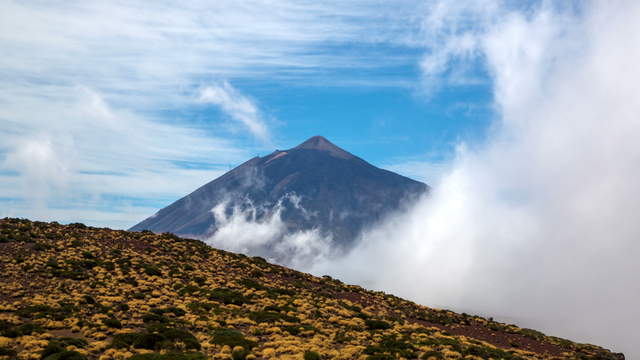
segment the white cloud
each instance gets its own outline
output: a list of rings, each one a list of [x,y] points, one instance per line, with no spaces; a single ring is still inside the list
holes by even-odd
[[[262,256],[270,261],[304,270],[308,268],[321,259],[328,257],[331,252],[331,238],[322,235],[318,229],[295,231],[290,231],[286,223],[282,218],[282,213],[286,208],[292,206],[300,210],[299,199],[295,194],[288,194],[271,207],[258,207],[248,201],[241,204],[232,204],[228,202],[221,202],[212,209],[216,226],[216,232],[204,241],[214,247],[255,256]]]
[[[200,94],[199,100],[204,103],[210,103],[217,106],[233,119],[243,124],[250,131],[252,135],[261,140],[267,142],[269,141],[269,132],[265,123],[257,107],[254,102],[242,94],[225,80],[219,85],[205,87]]]
[[[57,192],[65,190],[70,180],[72,171],[70,162],[66,160],[75,155],[68,149],[70,145],[59,141],[54,141],[45,135],[35,135],[33,137],[20,139],[12,150],[6,157],[2,167],[16,170],[22,175],[24,181],[19,184],[22,188],[12,188],[13,197],[18,189],[40,209],[46,206],[46,200]]]
[[[360,246],[343,259],[320,264],[313,272],[330,274],[430,304],[506,319],[556,335],[613,348],[632,358],[638,357],[635,325],[640,319],[637,303],[640,293],[637,281],[640,225],[636,218],[640,210],[640,147],[636,141],[640,134],[640,100],[640,73],[635,65],[640,61],[640,4],[636,2],[588,2],[578,10],[550,3],[524,10],[501,8],[480,10],[474,2],[462,12],[456,3],[437,2],[443,17],[441,22],[433,20],[436,28],[447,27],[454,41],[468,33],[474,38],[475,55],[451,53],[442,69],[463,62],[484,61],[494,82],[495,105],[500,114],[487,143],[479,149],[460,148],[455,160],[431,195],[408,212],[392,218],[364,235]],[[486,19],[470,26],[466,10],[472,18]]]

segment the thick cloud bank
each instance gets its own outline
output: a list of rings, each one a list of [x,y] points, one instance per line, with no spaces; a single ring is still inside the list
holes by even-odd
[[[629,359],[640,358],[637,348],[640,292],[640,217],[640,20],[640,3],[635,1],[604,2],[595,0],[580,8],[543,7],[518,11],[495,8],[455,8],[453,16],[472,15],[481,20],[479,28],[442,31],[444,44],[449,36],[465,40],[463,47],[427,54],[424,61],[427,78],[441,75],[450,65],[479,60],[485,63],[493,82],[496,111],[500,115],[486,144],[480,148],[460,147],[456,160],[431,195],[407,213],[395,217],[365,234],[359,247],[343,258],[316,264],[312,272],[332,274],[344,280],[391,292],[426,304],[485,314],[580,341],[591,342],[625,352]],[[432,20],[426,24],[438,28],[443,22]],[[439,16],[446,17],[446,9],[439,8]]]

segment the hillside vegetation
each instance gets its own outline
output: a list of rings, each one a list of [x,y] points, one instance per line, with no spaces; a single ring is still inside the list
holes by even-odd
[[[217,250],[197,241],[178,238],[170,234],[159,235],[148,232],[129,232],[87,227],[81,224],[63,225],[4,218],[0,223],[0,359],[80,360],[85,359],[180,360],[225,359],[469,359],[625,359],[622,355],[592,345],[580,344],[476,316],[425,307],[381,292],[374,292],[327,277],[320,278],[268,263],[263,259]]]

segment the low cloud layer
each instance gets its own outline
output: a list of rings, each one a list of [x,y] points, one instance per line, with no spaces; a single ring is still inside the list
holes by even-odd
[[[298,231],[290,231],[281,216],[287,207],[301,210],[299,198],[293,194],[285,196],[272,206],[258,206],[248,201],[240,203],[222,202],[211,210],[215,218],[216,230],[214,234],[204,241],[214,247],[255,256],[262,256],[270,261],[300,269],[305,269],[322,260],[329,258],[333,250],[331,244],[331,238],[324,235],[317,229]]]
[[[596,343],[623,352],[631,359],[640,357],[637,347],[637,324],[640,319],[637,301],[640,297],[639,272],[640,200],[640,120],[640,74],[636,65],[640,60],[640,6],[639,2],[590,2],[583,9],[557,7],[548,4],[521,12],[502,9],[454,9],[454,17],[468,11],[484,20],[479,28],[452,30],[450,36],[473,39],[461,53],[428,54],[426,58],[445,56],[448,66],[428,66],[429,72],[469,61],[484,61],[494,84],[494,103],[500,115],[485,146],[469,148],[461,144],[451,168],[434,187],[434,192],[405,214],[398,215],[364,234],[360,245],[346,257],[317,264],[314,273],[328,273],[349,281],[381,289],[428,304],[484,314],[580,341]],[[446,72],[434,71],[428,77],[447,76]]]

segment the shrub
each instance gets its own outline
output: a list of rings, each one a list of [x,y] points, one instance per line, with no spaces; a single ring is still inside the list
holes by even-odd
[[[249,351],[241,347],[240,347],[233,350],[232,355],[232,360],[245,360],[247,356],[249,353]]]
[[[292,335],[295,336],[299,335],[302,331],[317,330],[314,326],[306,324],[296,324],[298,325],[293,325],[283,326],[282,329],[288,332]]]
[[[162,276],[162,272],[161,271],[157,266],[149,264],[143,264],[142,266],[146,275],[151,276]]]
[[[520,333],[524,336],[539,341],[545,338],[545,334],[541,332],[532,329],[524,328],[520,330]]]
[[[385,321],[381,320],[367,319],[366,321],[365,319],[365,324],[369,330],[384,330],[392,328],[391,324]]]
[[[188,285],[179,290],[179,295],[193,295],[193,294],[206,291],[206,290],[200,288],[200,287],[193,285]]]
[[[51,245],[39,242],[37,242],[34,246],[34,250],[39,251],[43,251],[51,249],[52,247]]]
[[[364,351],[365,354],[370,355],[379,355],[386,354],[395,355],[394,360],[396,357],[411,358],[416,358],[415,347],[411,344],[403,340],[398,339],[394,336],[388,336],[383,338],[383,339],[379,344],[367,346]]]
[[[163,315],[153,312],[149,312],[149,313],[143,315],[142,320],[146,323],[167,323],[171,320]]]
[[[263,311],[267,311],[284,312],[294,311],[297,310],[292,307],[287,305],[285,306],[270,305],[263,308]]]
[[[12,324],[5,320],[0,320],[0,334],[2,334],[2,332],[6,331],[12,328],[13,326]]]
[[[431,338],[420,342],[424,345],[432,346],[436,346],[440,345],[449,347],[454,351],[458,352],[462,352],[463,348],[461,344],[457,339],[451,338],[442,337],[440,338]]]
[[[15,338],[26,335],[30,335],[34,333],[40,333],[45,331],[41,326],[31,323],[26,323],[19,326],[15,326],[7,321],[0,320],[0,336],[11,338]]]
[[[144,354],[136,354],[126,359],[130,360],[164,360],[166,359],[165,355],[158,353],[148,353]]]
[[[152,309],[151,312],[156,314],[161,315],[168,313],[171,313],[178,317],[183,316],[187,313],[183,309],[176,307],[168,307],[166,308],[156,309]]]
[[[436,359],[441,360],[439,359],[444,359],[444,357],[440,352],[436,351],[428,351],[421,356],[421,359],[426,360],[431,360]]]
[[[131,346],[132,346],[139,336],[139,334],[133,333],[124,333],[122,334],[117,334],[113,336],[111,347],[119,349],[127,348]]]
[[[316,353],[318,352],[310,351],[305,351],[304,356],[304,360],[320,360],[321,358],[320,354]]]
[[[258,256],[255,256],[251,258],[251,259],[254,264],[261,265],[268,265],[267,261],[263,258]]]
[[[256,342],[246,339],[242,333],[236,330],[223,328],[218,329],[214,329],[211,333],[212,337],[212,343],[217,344],[221,346],[227,345],[232,348],[239,346],[245,349],[249,350],[258,345]]]
[[[46,360],[86,360],[86,357],[75,351],[66,351],[67,346],[74,346],[80,348],[86,347],[87,343],[85,340],[76,338],[60,338],[50,340],[45,348],[41,353],[41,359]]]
[[[121,282],[125,283],[126,284],[132,285],[133,287],[137,287],[139,284],[137,280],[133,278],[129,277],[121,280]]]
[[[40,333],[44,332],[44,330],[40,325],[32,323],[26,323],[21,325],[16,329],[20,335],[30,335],[34,333]]]
[[[60,268],[60,265],[59,265],[56,257],[49,257],[46,262],[46,266],[53,269],[57,269]]]
[[[128,358],[128,360],[207,360],[206,356],[201,353],[197,352],[184,353],[176,352],[169,352],[165,354],[156,353],[138,354]]]
[[[339,304],[344,308],[353,312],[357,314],[360,314],[362,310],[360,306],[354,305],[347,304],[347,303],[343,301],[339,301]]]
[[[8,356],[6,357],[12,358],[16,356],[17,355],[16,351],[10,348],[6,347],[0,347],[0,356]]]
[[[338,331],[334,336],[334,337],[333,341],[337,343],[347,343],[345,342],[352,340],[350,339],[352,338],[347,336],[345,331]]]
[[[110,272],[116,271],[115,270],[115,265],[113,262],[107,261],[108,262],[104,262],[101,264],[104,269]]]
[[[496,359],[515,360],[520,358],[508,352],[504,351],[500,349],[481,346],[472,346],[467,348],[462,351],[462,355],[465,356],[469,355],[482,357],[484,359],[492,358]]]
[[[209,296],[209,300],[220,302],[224,304],[242,305],[248,302],[248,299],[241,293],[237,291],[229,289],[224,288],[214,289],[214,290],[210,291]]]
[[[63,320],[69,315],[70,315],[73,309],[72,307],[65,307],[55,308],[48,305],[31,305],[16,311],[16,315],[23,317],[36,319],[41,318],[51,318],[54,320]]]
[[[132,344],[134,348],[140,349],[144,349],[155,350],[161,348],[161,343],[166,339],[159,334],[153,333],[142,333],[137,336],[134,340],[133,344]]]
[[[146,330],[148,331],[147,335],[158,335],[162,339],[156,345],[157,349],[177,350],[175,348],[176,343],[182,343],[186,349],[199,350],[201,346],[197,339],[190,332],[175,328],[167,327],[163,325],[157,325],[155,326],[151,326]]]
[[[122,324],[121,323],[118,319],[114,318],[107,318],[102,321],[105,326],[112,328],[116,328],[118,329],[122,328]]]
[[[85,356],[76,351],[70,351],[64,350],[64,351],[53,354],[46,357],[43,357],[44,360],[86,360]]]
[[[192,302],[187,305],[187,306],[190,311],[194,313],[203,313],[208,312],[217,307],[214,304],[205,302]]]
[[[452,316],[444,312],[429,311],[420,315],[419,318],[426,321],[437,324],[444,325],[448,325],[456,322],[456,319],[452,318]]]
[[[51,272],[53,276],[65,279],[78,280],[85,280],[90,276],[85,272],[83,268],[74,266],[70,269],[55,269]]]
[[[263,285],[252,279],[246,278],[244,279],[243,279],[239,282],[245,287],[250,288],[258,290],[263,290],[267,289],[267,287]]]
[[[281,295],[289,296],[293,296],[297,293],[293,290],[281,288],[268,288],[267,291],[268,296],[273,297],[277,297]]]
[[[120,349],[127,348],[131,346],[138,349],[159,350],[182,350],[182,348],[193,350],[199,350],[201,346],[195,336],[189,332],[184,330],[168,327],[164,325],[155,325],[147,328],[145,332],[135,333],[115,334],[112,340],[111,347]]]
[[[167,240],[171,240],[178,241],[182,240],[182,239],[178,237],[178,236],[172,233],[168,232],[165,232],[161,234],[162,238]]]
[[[301,322],[297,317],[295,317],[280,313],[271,311],[259,311],[257,312],[252,312],[249,314],[249,318],[257,323],[261,323],[266,322],[271,323],[279,321],[294,322]]]
[[[66,346],[70,346],[70,345],[74,346],[78,348],[83,348],[87,346],[87,341],[83,339],[79,338],[77,338],[64,337],[53,341],[58,341]]]

